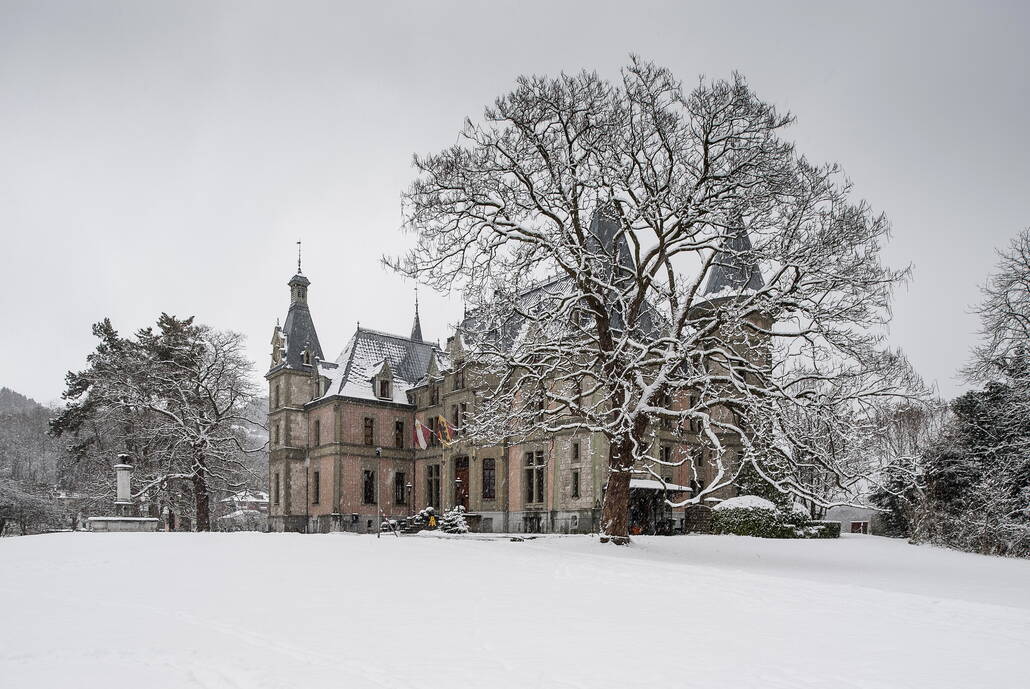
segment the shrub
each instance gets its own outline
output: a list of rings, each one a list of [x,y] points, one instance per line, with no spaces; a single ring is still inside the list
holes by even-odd
[[[820,522],[811,522],[804,510],[791,507],[782,510],[766,499],[756,496],[742,496],[724,501],[716,506],[713,512],[711,525],[712,533],[741,535],[765,538],[834,538],[840,536],[840,523]],[[836,531],[829,524],[836,524]]]
[[[834,521],[809,521],[805,526],[806,538],[839,538],[841,533],[841,523]]]
[[[468,525],[464,517],[465,509],[462,505],[458,505],[445,513],[440,523],[440,529],[447,533],[463,534],[469,531]]]

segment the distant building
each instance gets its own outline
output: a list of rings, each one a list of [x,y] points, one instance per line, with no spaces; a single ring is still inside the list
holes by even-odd
[[[855,533],[879,535],[883,533],[882,517],[878,511],[868,508],[845,506],[840,506],[828,509],[823,520],[841,522],[841,533]]]

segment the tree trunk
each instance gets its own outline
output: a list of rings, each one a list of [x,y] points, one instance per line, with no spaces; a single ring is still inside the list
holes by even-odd
[[[192,478],[195,499],[196,513],[196,531],[201,532],[206,532],[210,531],[210,508],[208,488],[206,481],[206,477],[202,471],[198,471]]]
[[[622,545],[629,543],[629,489],[631,465],[626,462],[626,454],[619,445],[612,444],[609,451],[609,474],[603,500],[600,536],[601,542]]]

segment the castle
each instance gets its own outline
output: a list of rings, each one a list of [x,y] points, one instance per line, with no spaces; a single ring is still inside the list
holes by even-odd
[[[308,302],[309,279],[298,273],[289,280],[290,308],[282,326],[276,326],[272,338],[272,363],[266,375],[269,388],[269,521],[271,530],[307,532],[376,531],[378,508],[386,518],[402,519],[429,505],[441,511],[460,504],[466,508],[471,529],[482,532],[587,533],[598,530],[609,449],[602,435],[583,431],[557,433],[521,444],[477,447],[460,436],[461,421],[472,405],[473,392],[466,384],[466,364],[461,337],[448,337],[444,347],[424,339],[416,301],[412,331],[406,336],[358,327],[335,362],[324,358]],[[678,429],[664,424],[654,430],[653,453],[676,466],[662,466],[662,481],[644,473],[630,482],[631,531],[638,533],[672,533],[690,529],[691,508],[668,508],[665,496],[679,499],[708,485],[714,471],[697,427],[689,423]],[[709,294],[762,284],[756,267],[727,263],[710,273],[705,291]],[[415,426],[429,431],[426,449],[421,449]],[[711,494],[712,501],[735,495],[734,487]]]

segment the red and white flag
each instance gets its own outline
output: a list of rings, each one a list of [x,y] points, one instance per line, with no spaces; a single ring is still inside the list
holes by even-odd
[[[414,427],[414,442],[419,449],[426,450],[429,444],[430,430],[425,426],[416,417]]]

